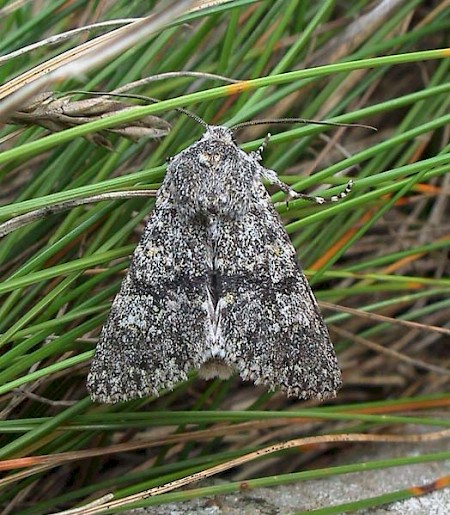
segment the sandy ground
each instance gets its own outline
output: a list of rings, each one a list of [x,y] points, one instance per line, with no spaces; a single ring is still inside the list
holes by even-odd
[[[272,488],[262,488],[211,498],[207,498],[131,511],[128,514],[139,515],[147,514],[158,515],[288,515],[352,501],[429,483],[442,476],[450,473],[450,460],[446,462],[434,462],[372,471],[298,483]],[[334,465],[339,465],[397,457],[426,454],[450,448],[450,439],[437,442],[419,445],[407,444],[358,446],[340,455]],[[450,515],[450,487],[423,496],[371,509],[359,510],[357,514],[378,515]]]

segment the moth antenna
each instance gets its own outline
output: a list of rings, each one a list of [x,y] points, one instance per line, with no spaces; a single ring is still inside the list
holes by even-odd
[[[195,114],[183,108],[175,108],[177,111],[186,115],[194,120],[201,125],[206,129],[208,128],[208,125],[202,118]]]
[[[110,92],[94,92],[79,90],[74,90],[69,92],[65,93],[65,95],[70,94],[89,94],[93,96],[114,96],[124,98],[128,98],[140,100],[143,100],[149,103],[157,103],[162,101],[156,98],[138,94],[126,94]],[[208,128],[208,124],[201,118],[195,114],[183,108],[173,108],[177,111],[186,115],[204,127],[205,129]]]
[[[241,129],[246,127],[258,125],[273,124],[281,124],[298,123],[311,124],[332,126],[345,127],[357,127],[377,131],[377,128],[369,125],[352,123],[344,123],[323,121],[301,118],[280,118],[278,119],[264,119],[245,122],[236,125],[230,128],[234,133]]]

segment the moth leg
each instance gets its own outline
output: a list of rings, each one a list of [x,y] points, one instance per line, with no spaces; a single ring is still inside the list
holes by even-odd
[[[274,170],[268,169],[262,167],[262,171],[261,175],[272,184],[277,186],[287,195],[286,202],[295,199],[301,199],[313,202],[319,204],[336,202],[346,197],[351,190],[353,185],[353,181],[349,180],[343,191],[336,195],[334,195],[329,198],[308,195],[297,192],[288,185],[282,182]]]
[[[262,176],[272,184],[276,185],[287,195],[286,202],[295,199],[302,199],[320,204],[334,202],[346,197],[351,190],[353,183],[350,179],[344,190],[337,195],[333,195],[328,199],[323,198],[325,197],[306,195],[295,191],[288,185],[282,182],[275,171],[273,170],[262,167]],[[259,162],[262,160],[262,154],[269,142],[271,137],[271,133],[268,133],[263,142],[256,151],[249,154]]]
[[[348,195],[351,190],[353,186],[353,180],[350,179],[347,183],[345,187],[339,194],[326,198],[318,196],[312,196],[299,193],[291,189],[291,191],[295,194],[294,199],[299,198],[319,204],[330,203],[336,202],[344,198]]]
[[[265,168],[262,168],[261,176],[272,184],[278,186],[281,191],[286,194],[286,200],[287,204],[290,200],[301,198],[305,200],[309,200],[320,204],[324,203],[325,199],[321,197],[316,197],[303,194],[295,191],[288,185],[280,180],[276,172],[273,170]]]
[[[258,148],[257,150],[250,153],[249,155],[258,161],[258,162],[262,160],[262,154],[264,150],[267,146],[271,137],[271,133],[267,133],[267,134],[263,142]]]

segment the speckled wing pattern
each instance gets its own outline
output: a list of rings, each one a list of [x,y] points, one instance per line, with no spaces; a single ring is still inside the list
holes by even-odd
[[[225,226],[218,252],[220,264],[221,289],[220,296],[224,299],[221,317],[224,354],[224,359],[237,369],[243,379],[266,385],[271,389],[281,388],[287,395],[304,399],[315,398],[322,399],[334,397],[341,383],[341,375],[336,356],[326,327],[313,294],[295,256],[295,251],[265,190],[262,186],[259,197],[241,223],[232,222]],[[237,263],[232,256],[239,252],[241,258]]]
[[[323,319],[308,283],[296,259],[295,251],[261,181],[264,172],[258,153],[245,154],[235,143],[230,128],[209,126],[201,139],[173,158],[170,163],[153,212],[132,259],[129,269],[100,336],[87,384],[93,401],[114,402],[157,394],[163,389],[170,389],[185,379],[190,369],[197,369],[204,378],[225,377],[237,371],[243,379],[275,389],[280,388],[290,397],[324,399],[334,396],[341,383],[339,366]]]
[[[204,236],[195,223],[183,228],[182,241],[175,231],[165,231],[166,227],[180,227],[177,210],[165,205],[156,207],[132,258],[128,273],[114,301],[107,321],[103,327],[89,375],[87,385],[93,399],[100,402],[110,403],[158,394],[160,390],[171,387],[187,378],[187,371],[202,364],[205,349],[205,323],[207,316],[203,309],[206,298],[208,276]]]

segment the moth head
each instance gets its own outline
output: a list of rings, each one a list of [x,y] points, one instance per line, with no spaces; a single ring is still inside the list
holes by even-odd
[[[236,145],[236,143],[232,129],[224,126],[207,126],[207,127],[203,136],[201,139],[204,140],[215,140],[231,144]]]

